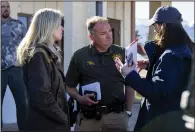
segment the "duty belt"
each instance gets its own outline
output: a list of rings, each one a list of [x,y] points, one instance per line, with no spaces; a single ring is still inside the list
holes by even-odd
[[[116,106],[110,105],[104,106],[100,105],[96,105],[93,110],[87,110],[81,109],[81,111],[85,117],[89,119],[96,118],[97,120],[102,118],[100,117],[105,114],[108,114],[112,112],[117,113],[123,112],[124,110],[124,105],[114,105]]]

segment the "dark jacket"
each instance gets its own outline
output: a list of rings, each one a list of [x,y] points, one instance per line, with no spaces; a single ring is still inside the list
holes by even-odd
[[[59,68],[58,70],[57,61],[57,56],[54,55],[50,50],[50,49],[43,45],[38,45],[35,50],[35,51],[34,55],[30,58],[28,63],[24,65],[24,77],[25,83],[27,87],[29,101],[28,116],[28,124],[27,126],[28,130],[34,130],[45,131],[52,130],[50,131],[61,130],[69,130],[68,108],[67,101],[65,93],[65,87],[63,78],[63,74]]]
[[[136,125],[134,130],[138,130],[156,118],[157,118],[168,113],[175,112],[181,112],[180,104],[181,94],[185,90],[188,80],[188,76],[190,69],[191,56],[191,52],[187,45],[183,45],[178,47],[173,47],[167,48],[163,50],[157,50],[156,44],[154,42],[150,42],[145,45],[145,49],[149,58],[150,65],[148,70],[148,74],[146,79],[140,77],[140,76],[137,72],[133,71],[128,74],[125,80],[126,84],[130,86],[143,96],[143,99],[141,103],[141,106]],[[167,121],[170,121],[172,117],[167,115]],[[167,123],[164,119],[163,123]],[[158,123],[162,128],[161,123]],[[162,129],[158,129],[159,132]],[[172,126],[174,123],[172,121]]]

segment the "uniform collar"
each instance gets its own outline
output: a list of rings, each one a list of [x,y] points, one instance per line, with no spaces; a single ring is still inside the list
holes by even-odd
[[[93,55],[97,55],[95,54],[103,55],[101,54],[105,55],[109,55],[113,53],[113,49],[112,45],[110,46],[106,52],[99,52],[94,45],[95,44],[90,44],[90,50],[92,54]]]

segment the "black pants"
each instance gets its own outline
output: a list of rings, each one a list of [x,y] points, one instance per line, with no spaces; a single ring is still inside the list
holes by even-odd
[[[25,85],[23,79],[23,75],[22,68],[20,67],[11,67],[5,70],[1,70],[1,108],[2,106],[3,100],[5,93],[7,85],[8,85],[13,95],[16,105],[17,121],[19,130],[24,130],[26,125],[25,125],[27,114],[27,103],[28,105],[27,97],[27,93]],[[2,108],[1,110],[1,116],[2,114]],[[2,118],[1,121],[2,123]],[[4,103],[6,103],[5,101]]]

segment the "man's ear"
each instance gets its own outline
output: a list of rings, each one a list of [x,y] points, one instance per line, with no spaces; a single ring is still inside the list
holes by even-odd
[[[91,40],[94,44],[95,40],[93,34],[89,34],[90,41]]]

